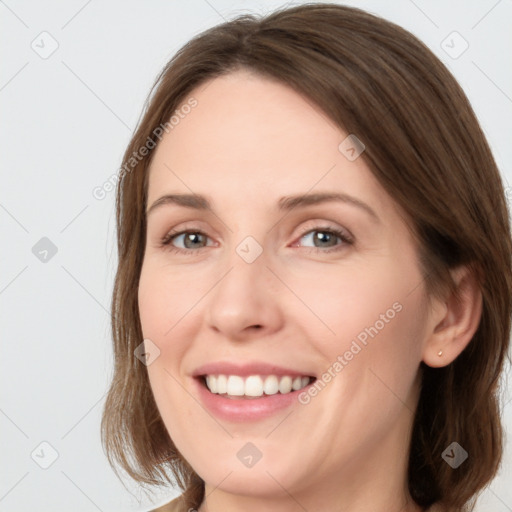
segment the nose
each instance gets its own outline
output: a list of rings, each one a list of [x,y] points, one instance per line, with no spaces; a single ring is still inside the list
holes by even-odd
[[[282,290],[279,281],[267,266],[268,262],[263,253],[254,261],[250,263],[243,260],[234,250],[233,255],[229,259],[228,264],[220,279],[208,295],[206,318],[209,327],[225,338],[235,341],[271,335],[281,329],[283,322],[283,313],[280,301]]]

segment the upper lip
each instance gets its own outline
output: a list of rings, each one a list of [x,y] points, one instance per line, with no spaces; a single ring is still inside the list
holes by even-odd
[[[240,376],[261,375],[270,375],[295,377],[302,376],[314,376],[311,372],[287,368],[268,363],[255,361],[255,362],[240,363],[226,362],[213,362],[202,365],[192,372],[192,377],[198,377],[208,375],[236,375]]]

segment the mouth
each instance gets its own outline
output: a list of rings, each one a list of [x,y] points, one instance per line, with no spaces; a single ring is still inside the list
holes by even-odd
[[[210,393],[231,399],[254,399],[263,398],[278,394],[284,395],[293,393],[300,390],[313,383],[316,379],[315,377],[306,375],[300,376],[267,374],[262,376],[258,374],[245,376],[237,375],[215,374],[208,374],[197,377],[201,383]]]
[[[196,393],[203,406],[212,414],[220,419],[235,423],[259,421],[294,407],[303,407],[299,400],[300,395],[316,381],[316,377],[303,369],[293,369],[259,361],[235,362],[220,361],[209,363],[197,368],[191,375],[195,384]]]

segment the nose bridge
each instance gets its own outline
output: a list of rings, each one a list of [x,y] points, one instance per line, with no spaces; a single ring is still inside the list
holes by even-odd
[[[263,251],[263,247],[257,239],[250,235],[249,235],[244,237],[242,241],[235,247],[235,251],[239,258],[244,261],[247,265],[251,265],[259,259],[267,260],[268,255],[266,254],[264,258],[261,258]]]
[[[232,338],[240,337],[247,327],[258,326],[267,330],[275,330],[280,323],[281,315],[276,294],[271,292],[270,280],[274,277],[267,267],[269,259],[261,244],[253,236],[245,236],[239,243],[232,248],[223,260],[225,264],[222,275],[213,290],[208,305],[207,320],[210,326],[221,332],[226,336]]]
[[[230,249],[224,261],[225,265],[223,275],[216,287],[217,303],[220,299],[234,309],[236,305],[241,309],[252,303],[254,308],[255,303],[265,298],[267,286],[262,286],[266,282],[270,273],[267,267],[268,257],[264,253],[262,245],[252,236],[247,236],[239,243]]]
[[[255,204],[255,200],[250,195],[243,200],[238,198],[236,210],[239,214],[229,224],[229,232],[226,242],[225,251],[226,265],[231,269],[230,274],[234,271],[241,274],[241,278],[249,282],[254,279],[261,278],[269,272],[266,266],[269,262],[270,255],[268,250],[264,251],[264,246],[268,247],[267,239],[273,234],[271,232],[267,234],[268,229],[263,219],[264,212],[260,210],[257,212],[251,209],[247,209],[247,205]]]

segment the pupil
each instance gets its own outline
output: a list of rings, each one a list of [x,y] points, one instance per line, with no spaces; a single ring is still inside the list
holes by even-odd
[[[331,237],[331,234],[326,232],[317,232],[317,237],[320,241],[321,242],[328,242]]]
[[[200,236],[198,233],[189,233],[185,239],[185,245],[189,248],[191,247],[186,243],[188,242],[198,241],[198,240]],[[197,244],[192,243],[192,246]]]

